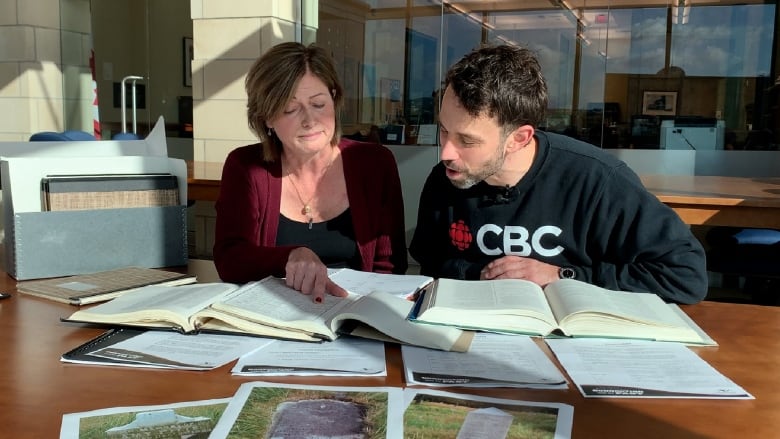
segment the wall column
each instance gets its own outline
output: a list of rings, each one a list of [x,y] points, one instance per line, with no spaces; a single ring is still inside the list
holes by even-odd
[[[228,153],[237,147],[258,142],[253,133],[249,130],[246,115],[246,95],[244,84],[246,73],[257,58],[271,47],[281,42],[296,40],[296,24],[301,22],[300,3],[317,3],[294,1],[247,1],[191,0],[191,12],[193,24],[194,59],[192,64],[193,74],[193,156],[195,161],[223,162]],[[211,257],[215,217],[213,203],[199,202],[194,207],[194,223],[191,227],[190,241],[195,243],[193,251],[197,257]],[[304,15],[309,16],[312,11],[307,10]],[[313,17],[317,18],[315,6]]]

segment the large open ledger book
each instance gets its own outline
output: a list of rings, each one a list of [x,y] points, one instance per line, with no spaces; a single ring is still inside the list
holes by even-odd
[[[438,279],[421,295],[409,316],[410,321],[453,326],[466,329],[549,336],[627,338],[672,341],[692,344],[713,345],[717,344],[675,305],[666,303],[656,294],[615,291],[609,290],[572,279],[563,279],[549,284],[544,290],[530,281],[516,279],[473,281]]]
[[[201,331],[235,333],[305,341],[334,340],[342,333],[393,340],[397,342],[445,350],[466,351],[474,334],[450,327],[421,327],[405,319],[414,303],[395,295],[378,291],[363,295],[351,293],[346,299],[326,295],[322,303],[315,303],[310,296],[304,295],[286,286],[283,279],[269,277],[242,286],[226,283],[204,283],[172,287],[148,286],[91,308],[77,311],[64,321],[174,329],[187,333]],[[358,330],[368,326],[370,330]]]

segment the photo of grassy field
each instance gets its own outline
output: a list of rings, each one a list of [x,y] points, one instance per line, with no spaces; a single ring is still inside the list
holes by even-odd
[[[95,439],[107,437],[106,431],[112,428],[123,426],[129,424],[134,421],[136,414],[142,412],[137,410],[126,412],[95,416],[81,418],[79,424],[79,439]],[[210,418],[210,426],[213,430],[228,403],[219,403],[221,404],[200,405],[174,408],[175,415],[195,418],[202,417]],[[204,433],[203,438],[207,437],[209,433]]]
[[[506,438],[519,439],[536,439],[553,438],[555,433],[558,411],[554,408],[521,405],[499,404],[431,395],[418,394],[406,410],[404,416],[404,437],[408,439],[450,439],[456,437],[468,413],[474,409],[496,407],[514,418]]]

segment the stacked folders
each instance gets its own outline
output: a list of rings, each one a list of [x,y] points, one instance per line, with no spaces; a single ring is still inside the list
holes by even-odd
[[[175,206],[179,204],[179,195],[178,180],[176,176],[171,174],[113,174],[91,175],[49,175],[41,180],[42,207],[44,211],[60,211],[121,208]]]

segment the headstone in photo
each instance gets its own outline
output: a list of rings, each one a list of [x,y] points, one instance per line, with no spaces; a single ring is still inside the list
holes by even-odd
[[[173,408],[137,413],[134,420],[126,425],[116,427],[106,430],[107,436],[111,438],[136,439],[155,437],[194,437],[199,434],[210,433],[212,426],[211,419],[207,417],[189,417],[176,414]]]
[[[457,439],[470,439],[474,438],[485,439],[505,439],[513,422],[513,416],[499,409],[491,407],[492,408],[476,409],[468,413],[457,435]]]
[[[267,437],[271,439],[280,438],[308,437],[350,439],[360,439],[365,437],[364,419],[365,413],[365,407],[360,404],[349,402],[327,399],[314,399],[292,402],[285,402],[278,405]]]

